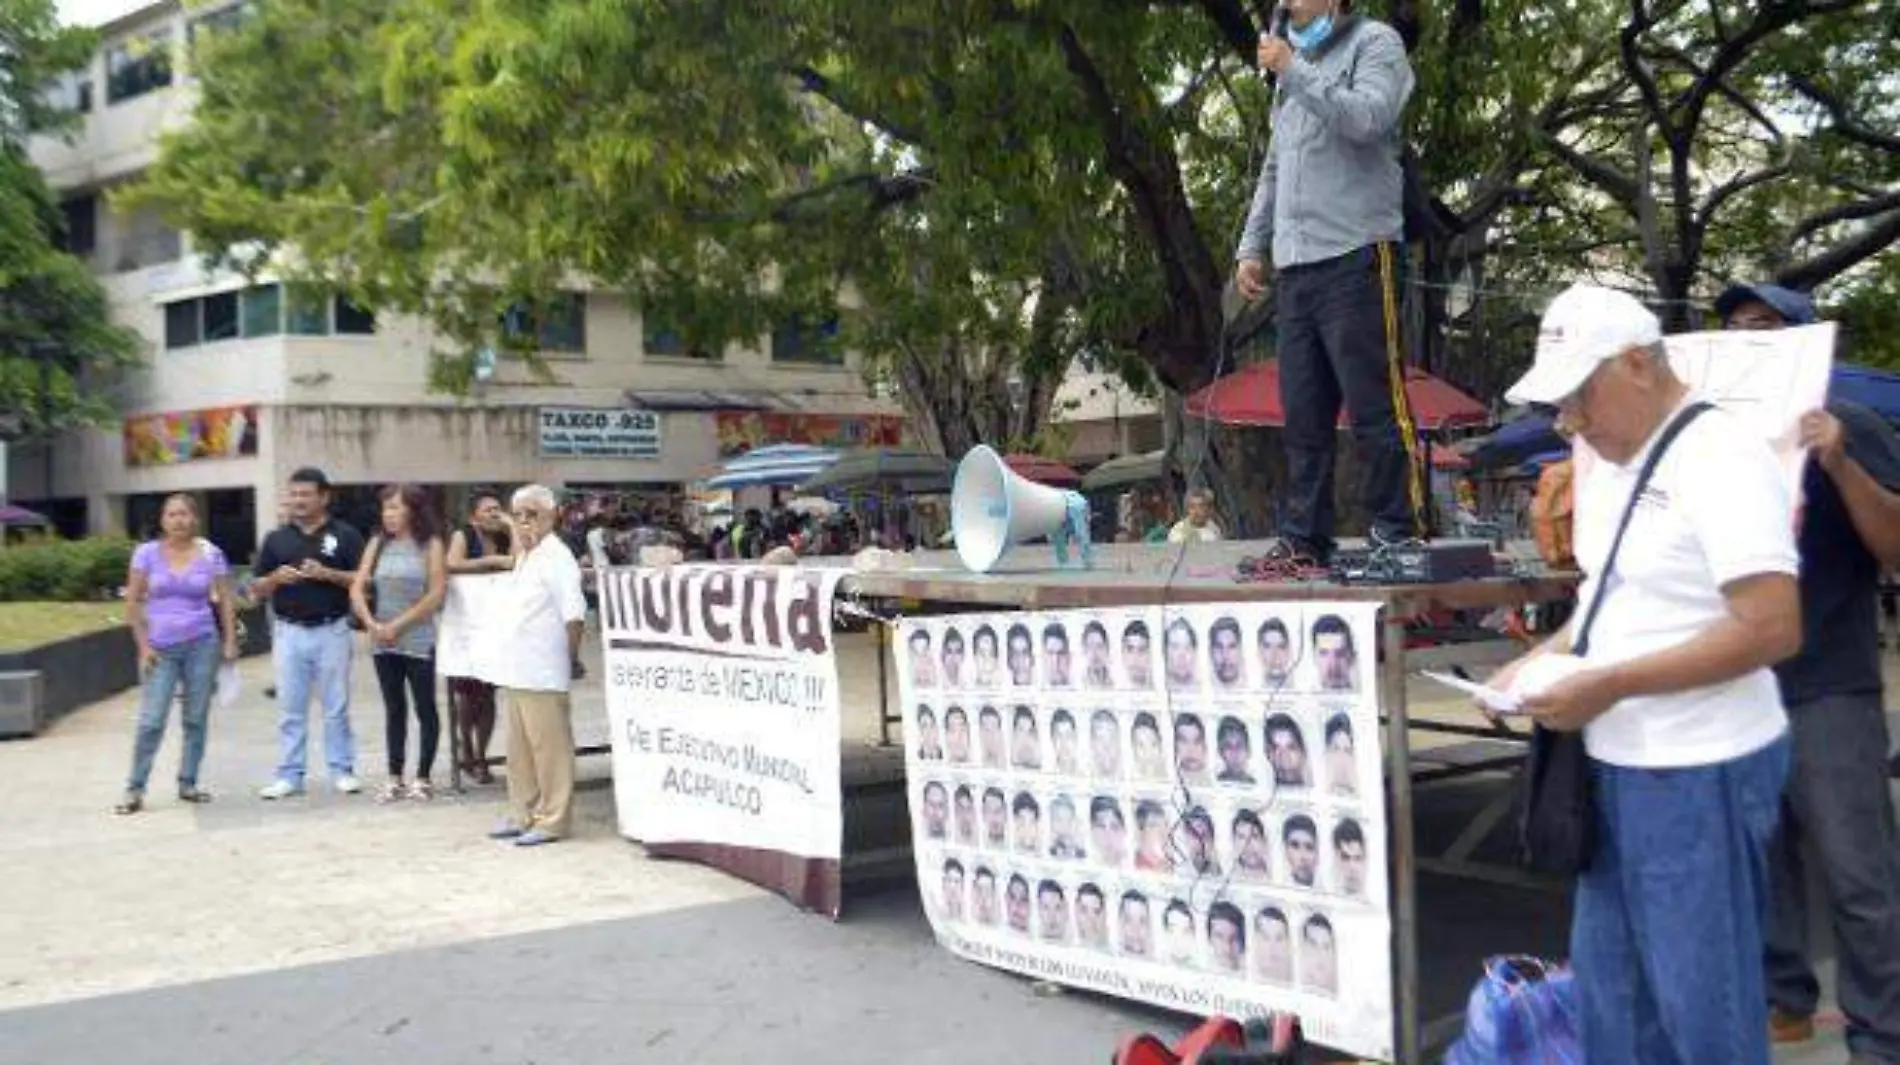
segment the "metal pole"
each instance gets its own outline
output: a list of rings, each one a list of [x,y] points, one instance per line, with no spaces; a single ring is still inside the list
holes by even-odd
[[[43,451],[43,475],[42,498],[49,505],[54,497],[54,472],[55,460],[51,427],[51,390],[53,349],[42,344],[37,346],[40,366],[40,379],[39,410],[41,446]]]
[[[1385,753],[1388,768],[1387,793],[1389,798],[1388,821],[1392,872],[1390,893],[1393,918],[1394,952],[1395,1060],[1403,1065],[1422,1065],[1419,993],[1419,950],[1416,888],[1417,868],[1405,677],[1405,630],[1401,618],[1388,605],[1381,616],[1381,703],[1386,715]]]
[[[876,635],[878,686],[879,691],[880,745],[886,747],[891,746],[890,730],[891,718],[888,712],[888,683],[886,673],[886,647],[887,627],[882,621],[874,621],[870,623]]]

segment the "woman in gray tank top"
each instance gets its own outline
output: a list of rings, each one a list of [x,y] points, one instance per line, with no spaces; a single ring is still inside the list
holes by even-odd
[[[446,555],[428,499],[417,485],[386,487],[381,494],[382,529],[365,552],[352,589],[353,610],[370,637],[375,667],[385,706],[389,779],[378,795],[378,801],[428,800],[433,794],[430,776],[439,744],[440,726],[435,690],[436,619],[446,593]],[[415,776],[404,784],[408,707],[412,699],[417,710],[419,749]]]

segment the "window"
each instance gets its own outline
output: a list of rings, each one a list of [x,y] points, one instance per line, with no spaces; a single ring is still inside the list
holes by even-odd
[[[242,298],[242,335],[247,338],[279,335],[282,331],[282,288],[275,283],[253,287],[244,291]]]
[[[335,332],[339,335],[373,335],[375,331],[375,317],[373,311],[361,308],[344,297],[339,296],[334,299],[335,320]]]
[[[82,71],[70,71],[60,76],[48,85],[43,92],[43,99],[47,106],[58,111],[81,114],[91,113],[93,103],[93,85],[90,68]]]
[[[561,293],[538,308],[519,303],[512,306],[503,314],[503,334],[514,341],[530,341],[537,350],[547,353],[586,354],[586,335],[585,324],[587,300],[585,293]]]
[[[117,216],[119,245],[116,269],[121,272],[139,269],[174,261],[180,258],[182,253],[182,241],[179,231],[167,225],[156,214],[146,211],[138,211],[130,214]]]
[[[776,362],[798,362],[828,365],[840,365],[844,362],[842,350],[836,342],[839,331],[839,321],[834,317],[814,328],[801,317],[796,317],[780,325],[772,335],[771,359]]]
[[[247,2],[230,6],[192,19],[188,25],[187,36],[187,45],[195,45],[200,36],[207,33],[214,34],[238,29],[253,13],[251,4]]]
[[[239,338],[239,293],[234,291],[207,296],[202,299],[202,338],[205,343]]]
[[[122,42],[109,48],[106,54],[107,70],[107,102],[112,105],[169,86],[172,82],[172,33],[167,29]]]
[[[186,300],[165,305],[165,345],[167,349],[176,349],[194,346],[200,342],[200,328],[199,321],[200,305],[198,300]]]
[[[643,314],[643,349],[648,356],[716,361],[721,358],[720,354],[702,345],[689,345],[682,332],[663,319],[651,314]]]
[[[330,331],[329,315],[330,301],[315,293],[293,287],[290,292],[286,316],[287,332],[293,335],[308,336],[319,336],[328,335]]]
[[[91,193],[64,200],[61,205],[64,232],[58,244],[62,250],[82,258],[89,256],[97,249],[97,197]]]

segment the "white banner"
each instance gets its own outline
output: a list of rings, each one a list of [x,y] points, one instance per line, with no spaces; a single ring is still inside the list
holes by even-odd
[[[600,606],[617,809],[621,833],[646,844],[683,843],[740,847],[837,862],[841,853],[840,708],[831,616],[833,594],[842,572],[758,566],[696,565],[654,569],[612,569],[601,584]]]
[[[654,459],[661,454],[662,441],[660,414],[648,410],[554,407],[542,407],[539,411],[539,434],[540,454],[544,457]]]
[[[1822,407],[1827,395],[1836,344],[1836,324],[1822,324],[1777,330],[1744,330],[1680,334],[1665,338],[1671,366],[1696,398],[1710,401],[1758,431],[1779,457],[1794,502],[1799,506],[1807,452],[1800,444],[1799,421],[1803,414]],[[1587,476],[1597,457],[1585,440],[1572,440],[1578,478]]]
[[[914,838],[921,894],[939,942],[975,961],[1190,1013],[1245,1017],[1295,1011],[1311,1040],[1365,1057],[1392,1058],[1393,1020],[1386,832],[1375,675],[1376,605],[1359,603],[1248,604],[980,615],[905,621],[896,638]]]
[[[492,651],[484,643],[492,644],[495,637],[484,635],[481,619],[494,617],[510,608],[505,603],[507,574],[452,575],[447,582],[444,604],[438,619],[436,670],[441,677],[465,677],[488,681],[486,664],[493,661]]]

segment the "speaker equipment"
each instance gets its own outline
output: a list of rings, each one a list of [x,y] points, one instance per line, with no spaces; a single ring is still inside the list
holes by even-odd
[[[1447,539],[1372,546],[1366,545],[1342,546],[1334,554],[1332,566],[1334,578],[1347,583],[1423,583],[1434,584],[1491,578],[1497,575],[1498,567],[1488,541],[1468,539]]]
[[[1048,535],[1053,544],[1059,565],[1070,565],[1069,546],[1079,546],[1081,566],[1092,564],[1092,549],[1088,529],[1088,503],[1079,493],[1042,485],[1015,474],[996,451],[986,445],[976,445],[960,460],[953,483],[951,520],[956,550],[963,563],[973,572],[984,573],[993,569],[1013,544]]]

